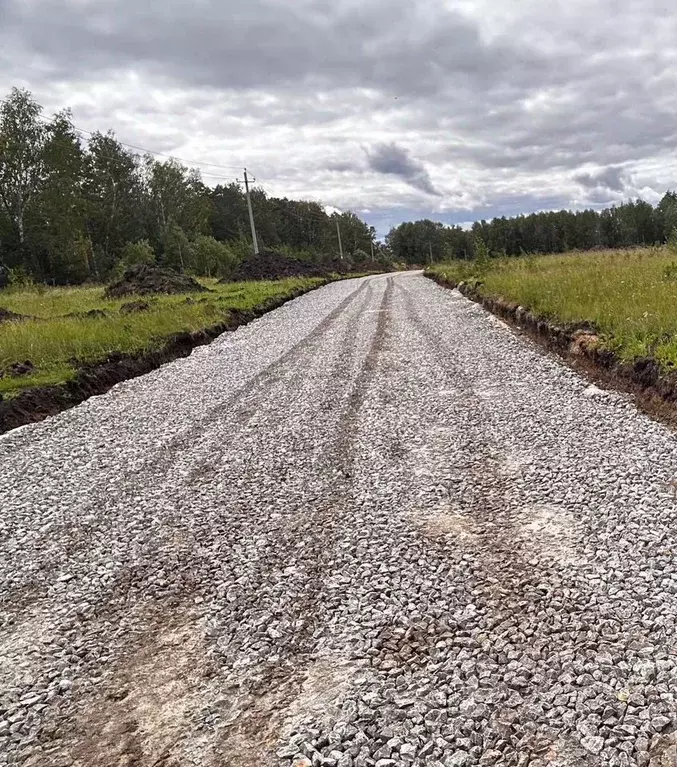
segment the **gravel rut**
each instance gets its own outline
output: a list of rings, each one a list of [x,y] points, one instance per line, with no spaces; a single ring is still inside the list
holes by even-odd
[[[217,767],[358,767],[522,765],[677,765],[677,570],[677,504],[667,484],[677,468],[677,438],[639,413],[624,396],[600,391],[465,298],[412,273],[337,282],[315,291],[181,359],[38,425],[23,427],[0,440],[0,763],[57,767]]]

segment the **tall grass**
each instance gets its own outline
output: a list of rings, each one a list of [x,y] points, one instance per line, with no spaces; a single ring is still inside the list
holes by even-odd
[[[74,377],[79,364],[100,361],[115,352],[130,354],[159,349],[166,343],[168,337],[179,332],[200,330],[226,320],[230,312],[237,310],[250,310],[268,299],[288,296],[299,290],[319,285],[323,280],[316,278],[292,278],[278,281],[220,284],[215,280],[200,280],[211,292],[147,298],[152,306],[148,311],[124,315],[120,313],[120,306],[130,299],[105,300],[103,287],[32,289],[17,291],[0,291],[0,307],[37,318],[25,321],[0,323],[0,371],[6,374],[0,378],[0,393],[9,397],[33,386],[62,383]],[[36,370],[31,375],[16,377],[7,374],[12,363],[30,359]],[[71,312],[86,312],[92,309],[103,309],[107,317],[65,317]]]
[[[520,304],[535,313],[559,322],[591,322],[601,335],[603,344],[628,361],[641,356],[654,355],[666,369],[677,365],[677,265],[674,253],[666,248],[649,248],[629,251],[575,252],[566,254],[493,260],[488,268],[480,272],[470,261],[435,265],[430,270],[446,275],[453,280],[477,280],[482,294],[503,298]]]

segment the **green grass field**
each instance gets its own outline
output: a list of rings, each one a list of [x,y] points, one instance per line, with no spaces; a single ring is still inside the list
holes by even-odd
[[[220,284],[215,280],[201,279],[202,284],[214,292],[137,298],[151,302],[151,310],[124,315],[119,311],[121,305],[136,297],[108,301],[104,296],[104,287],[45,288],[16,291],[0,290],[0,307],[22,315],[29,315],[35,319],[0,323],[0,386],[0,395],[10,397],[35,386],[63,383],[76,375],[78,364],[97,362],[116,352],[131,354],[162,348],[171,334],[201,330],[227,320],[230,311],[252,309],[268,299],[286,297],[301,289],[315,287],[324,281],[319,278],[291,278],[279,281]],[[23,376],[8,375],[11,364],[29,359],[36,368],[33,373]],[[86,312],[92,309],[103,309],[108,316],[100,318],[63,316],[73,312]]]
[[[534,313],[560,323],[589,321],[597,328],[604,347],[613,350],[622,360],[631,361],[639,357],[653,356],[667,369],[677,366],[677,255],[666,248],[648,248],[628,251],[576,252],[559,255],[533,256],[509,259],[491,259],[488,264],[461,261],[434,265],[429,269],[454,281],[477,281],[481,293],[486,296],[501,297],[520,304]]]

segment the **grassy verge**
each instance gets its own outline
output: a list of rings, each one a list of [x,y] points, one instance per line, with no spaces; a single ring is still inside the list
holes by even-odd
[[[521,305],[535,314],[559,324],[574,323],[590,323],[599,335],[603,347],[612,351],[624,362],[631,362],[641,357],[654,357],[665,371],[677,367],[677,266],[675,254],[664,248],[650,248],[630,251],[578,252],[560,255],[491,260],[487,265],[461,261],[431,266],[429,271],[444,276],[449,282],[473,282],[482,296],[504,299]]]
[[[33,289],[21,291],[0,291],[0,307],[22,315],[29,315],[35,319],[0,323],[0,392],[6,400],[34,387],[64,383],[75,378],[79,366],[103,361],[113,353],[131,355],[160,350],[170,337],[178,333],[199,331],[227,321],[231,312],[251,310],[270,300],[281,299],[322,284],[325,280],[318,278],[291,278],[278,281],[220,284],[215,280],[200,280],[212,292],[143,298],[150,303],[150,310],[129,314],[120,314],[120,306],[131,299],[111,300],[105,299],[103,287]],[[12,364],[29,360],[35,367],[30,375],[14,376],[9,374]],[[104,310],[106,317],[68,317],[63,315],[86,312],[93,309]]]

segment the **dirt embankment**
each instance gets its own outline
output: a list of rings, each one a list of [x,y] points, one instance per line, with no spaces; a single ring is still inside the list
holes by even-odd
[[[0,323],[13,321],[14,322],[30,319],[33,319],[26,315],[21,315],[0,307]]]
[[[518,328],[550,350],[555,351],[576,369],[602,385],[629,393],[634,395],[637,405],[648,414],[677,428],[677,372],[665,372],[654,357],[641,357],[630,363],[622,360],[613,352],[603,347],[594,326],[588,323],[568,324],[559,325],[546,318],[537,316],[518,304],[498,297],[483,296],[476,286],[463,282],[457,283],[435,273],[425,273],[427,277],[445,287],[458,289],[463,295],[478,303],[492,313]]]
[[[226,331],[232,331],[312,289],[305,287],[283,297],[271,298],[249,311],[231,311],[228,320],[200,331],[179,333],[169,337],[163,349],[137,355],[112,354],[105,361],[92,365],[82,366],[73,380],[58,386],[37,387],[26,391],[13,398],[0,401],[0,434],[22,425],[40,421],[50,416],[79,404],[91,396],[102,394],[120,382],[145,374],[170,361],[188,356],[195,347],[206,344]]]
[[[204,292],[208,290],[189,275],[176,272],[173,270],[146,264],[132,266],[127,269],[120,280],[110,285],[106,291],[106,298],[117,298],[140,295],[150,295],[159,293],[170,294],[177,294],[195,292]]]
[[[271,250],[262,250],[256,255],[251,255],[241,261],[234,271],[224,282],[235,282],[255,280],[274,280],[292,277],[326,277],[332,274],[365,273],[376,273],[386,271],[383,266],[371,261],[352,262],[347,259],[334,258],[320,262],[312,262],[286,256],[281,253]]]
[[[233,282],[282,279],[290,277],[311,277],[326,276],[328,270],[320,265],[288,257],[281,253],[270,250],[261,250],[258,254],[249,256],[241,261],[232,274],[223,282]]]

